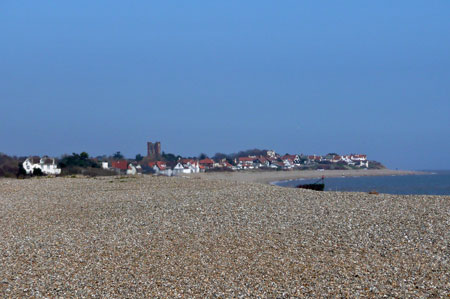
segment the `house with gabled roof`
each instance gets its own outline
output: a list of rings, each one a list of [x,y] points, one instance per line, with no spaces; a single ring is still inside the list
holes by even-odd
[[[236,159],[236,164],[241,166],[244,169],[255,166],[254,165],[254,160],[256,160],[256,158],[248,157],[240,157]]]
[[[191,159],[190,160],[186,159],[182,159],[177,162],[173,169],[173,175],[185,174],[198,173],[200,172],[200,166],[198,161],[195,161]],[[183,161],[187,163],[182,163]]]
[[[367,155],[361,154],[351,154],[350,156],[351,160],[356,161],[366,161],[367,159]]]
[[[149,162],[148,165],[151,169],[152,168],[155,174],[162,175],[171,176],[172,174],[172,169],[168,168],[166,162],[162,161],[157,161],[155,162]]]
[[[310,155],[306,158],[308,158],[308,162],[317,162],[317,163],[322,161],[322,156],[314,155]]]
[[[128,168],[128,161],[126,160],[116,160],[111,162],[111,168],[121,171],[126,172]]]
[[[265,167],[269,167],[270,165],[270,161],[266,158],[263,156],[258,156],[260,157],[256,157],[253,161],[253,164],[257,167],[255,168]]]
[[[61,169],[57,167],[57,165],[54,158],[50,158],[47,156],[43,156],[42,158],[35,156],[26,159],[22,164],[22,165],[25,170],[27,174],[33,174],[34,170],[36,169],[40,169],[44,174],[53,175],[58,175],[61,173]]]
[[[337,163],[341,161],[343,161],[343,160],[342,156],[338,155],[334,155],[331,159],[332,164],[333,163]]]
[[[199,165],[204,167],[204,169],[209,169],[213,168],[215,163],[214,160],[210,159],[211,158],[207,158],[203,159],[199,161]]]

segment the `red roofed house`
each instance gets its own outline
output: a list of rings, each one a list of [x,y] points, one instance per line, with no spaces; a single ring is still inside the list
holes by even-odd
[[[227,161],[223,161],[225,162],[222,162],[222,166],[226,168],[232,169],[232,165]]]
[[[351,160],[356,161],[363,161],[367,160],[367,155],[359,154],[352,154],[351,156]]]
[[[200,166],[203,166],[205,170],[206,169],[212,168],[214,167],[214,163],[215,163],[212,159],[208,158],[206,158],[199,161]],[[202,169],[202,167],[199,168]]]
[[[184,174],[196,173],[200,172],[200,168],[198,162],[195,161],[191,159],[182,159],[174,166],[173,170],[173,174],[175,175]],[[185,162],[187,163],[182,163]]]
[[[369,161],[367,159],[367,155],[360,154],[358,155],[353,155],[352,153],[351,158],[351,160],[355,162],[360,162],[358,163],[355,165],[358,167],[363,167],[368,168],[369,166]]]
[[[246,167],[248,167],[253,166],[253,162],[255,159],[256,158],[246,157],[240,157],[238,158],[238,162],[237,164],[245,168]]]
[[[334,155],[332,159],[331,160],[332,163],[336,163],[344,160],[343,159],[340,155]]]
[[[292,164],[300,164],[301,162],[300,156],[298,155],[286,155],[281,158],[284,161],[288,161]]]
[[[259,156],[253,160],[253,164],[256,168],[263,167],[269,167],[270,163],[270,161],[264,157],[263,156]]]
[[[116,161],[112,161],[111,164],[111,168],[120,170],[121,171],[127,171],[128,167],[128,162],[125,160],[120,160]]]
[[[158,174],[162,175],[171,176],[172,174],[172,169],[168,168],[165,162],[161,161],[158,161],[154,162],[150,162],[149,161],[148,166],[152,168],[155,173]]]
[[[315,155],[311,155],[307,157],[309,158],[308,159],[309,161],[318,162],[322,161],[322,157],[320,156]]]
[[[196,160],[192,159],[182,159],[178,161],[184,165],[188,164],[192,165],[196,164]]]

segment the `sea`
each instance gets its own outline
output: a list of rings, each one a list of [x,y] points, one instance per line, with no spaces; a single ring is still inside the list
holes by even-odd
[[[436,171],[430,170],[425,171],[430,174],[421,175],[387,176],[344,177],[330,178],[325,178],[325,191],[365,192],[376,191],[379,193],[403,195],[450,195],[450,170],[440,170]],[[286,187],[295,187],[300,184],[308,184],[317,182],[317,179],[300,179],[295,180],[275,182],[276,185]]]

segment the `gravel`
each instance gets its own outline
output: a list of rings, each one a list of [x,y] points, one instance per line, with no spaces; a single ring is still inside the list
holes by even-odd
[[[361,193],[315,192],[259,184],[197,178],[173,178],[144,176],[139,178],[48,178],[21,180],[0,179],[0,297],[249,297],[341,296],[350,297],[444,297],[450,295],[450,196],[414,196],[372,195]]]

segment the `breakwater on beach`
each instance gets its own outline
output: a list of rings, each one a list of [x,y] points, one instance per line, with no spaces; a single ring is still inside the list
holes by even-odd
[[[326,178],[325,183],[325,191],[367,192],[375,190],[380,193],[404,195],[450,195],[450,171],[432,171],[431,174],[421,175],[406,175],[398,176],[394,175],[382,176],[344,177],[338,177]],[[281,181],[273,183],[276,185],[286,187],[295,187],[300,184],[309,184],[315,182],[317,179],[299,179],[295,180]]]

